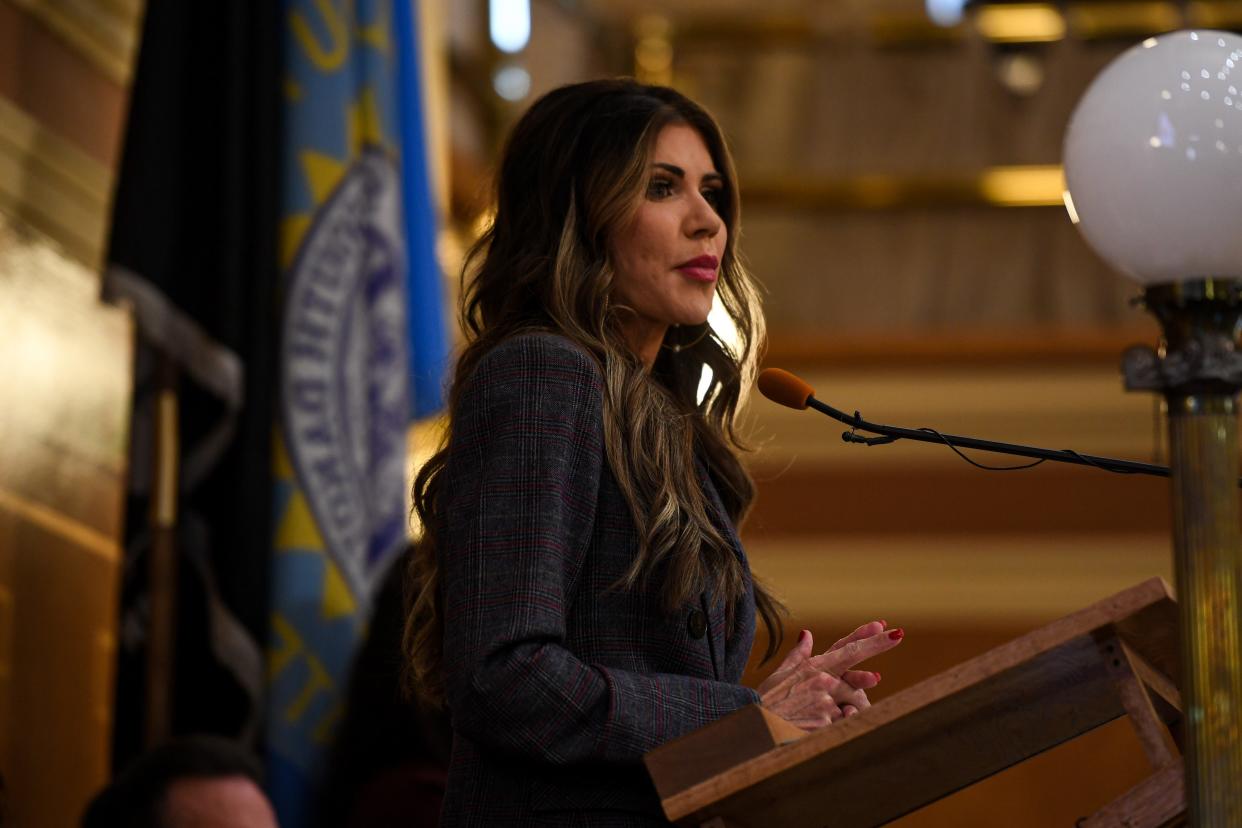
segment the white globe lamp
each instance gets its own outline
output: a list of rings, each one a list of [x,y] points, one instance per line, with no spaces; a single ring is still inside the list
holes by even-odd
[[[1242,62],[1242,37],[1224,31],[1180,31],[1144,41],[1114,60],[1092,83],[1072,116],[1065,139],[1066,204],[1088,243],[1106,261],[1144,286],[1143,303],[1161,322],[1165,341],[1159,350],[1141,346],[1127,350],[1122,365],[1128,389],[1162,392],[1168,402],[1176,577],[1181,621],[1182,692],[1187,804],[1192,826],[1242,826],[1242,538],[1238,488],[1237,395],[1242,383]]]
[[[1126,275],[1145,285],[1209,278],[1242,278],[1242,95],[1242,36],[1218,31],[1181,31],[1144,41],[1109,64],[1092,83],[1073,113],[1065,138],[1064,159],[1067,182],[1082,233],[1096,252]]]

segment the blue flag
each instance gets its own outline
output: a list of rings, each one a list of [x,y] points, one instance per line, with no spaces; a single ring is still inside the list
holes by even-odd
[[[438,409],[446,348],[439,274],[434,255],[435,221],[428,184],[411,0],[285,0],[286,48],[279,407],[273,464],[275,524],[268,711],[269,788],[283,828],[307,826],[315,783],[341,713],[350,662],[364,629],[374,588],[406,544],[406,433],[412,413]]]
[[[439,412],[443,405],[443,385],[448,363],[448,339],[445,321],[445,297],[435,247],[437,220],[428,171],[423,85],[421,77],[416,23],[413,2],[395,2],[394,22],[397,34],[398,74],[401,103],[403,176],[409,257],[408,282],[412,407],[413,417],[424,418]]]

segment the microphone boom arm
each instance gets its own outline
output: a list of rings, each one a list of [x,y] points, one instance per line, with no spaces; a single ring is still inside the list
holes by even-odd
[[[818,400],[812,395],[805,400],[807,405],[855,429],[880,435],[872,438],[860,436],[851,431],[843,433],[842,438],[845,442],[879,445],[905,439],[1011,455],[1094,467],[1125,474],[1137,473],[1163,477],[1170,477],[1169,467],[1145,463],[1083,454],[1069,450],[1056,450],[1024,445],[992,441],[925,430],[910,429],[875,423],[863,419],[857,411],[851,416]]]

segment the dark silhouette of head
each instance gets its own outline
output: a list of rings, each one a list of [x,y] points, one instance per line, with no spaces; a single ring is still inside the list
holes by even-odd
[[[218,737],[196,736],[174,740],[139,757],[94,798],[83,815],[82,828],[256,828],[276,828],[277,823],[270,804],[261,789],[261,769],[255,758],[233,742]]]

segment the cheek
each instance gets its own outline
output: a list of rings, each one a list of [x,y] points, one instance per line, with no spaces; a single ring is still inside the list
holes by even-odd
[[[660,254],[659,237],[652,228],[640,222],[638,225],[632,228],[627,238],[627,243],[622,254],[631,269],[640,271],[650,269]]]
[[[629,227],[626,232],[619,234],[610,254],[614,268],[616,289],[623,293],[636,290],[641,291],[646,287],[650,287],[659,278],[663,259],[658,245],[653,238],[649,228],[636,224]]]

